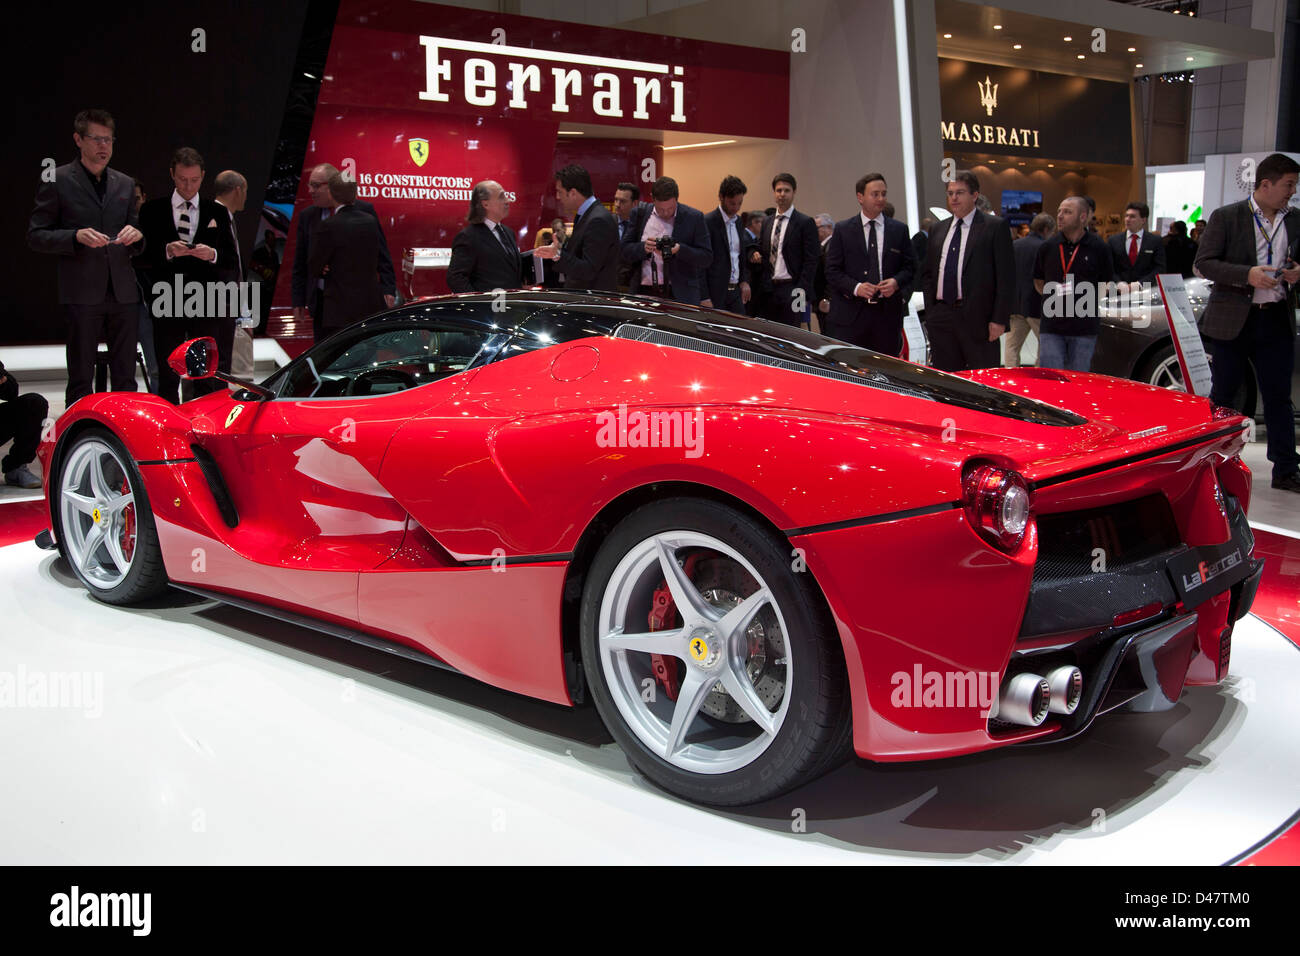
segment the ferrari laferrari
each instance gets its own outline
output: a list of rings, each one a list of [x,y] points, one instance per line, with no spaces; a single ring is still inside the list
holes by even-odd
[[[1247,522],[1251,475],[1239,456],[1246,419],[1203,398],[1100,375],[1027,368],[947,374],[787,326],[646,298],[589,293],[523,291],[426,299],[374,316],[319,343],[259,384],[240,382],[177,407],[145,393],[99,393],[74,404],[41,447],[51,528],[41,535],[100,602],[128,606],[175,587],[448,669],[520,694],[570,706],[592,703],[632,764],[652,782],[687,800],[721,807],[770,800],[855,755],[871,761],[910,761],[1072,739],[1108,712],[1171,709],[1187,686],[1220,682],[1228,672],[1233,624],[1249,610],[1262,569]],[[172,364],[191,379],[214,375],[212,340],[195,340],[179,348]]]

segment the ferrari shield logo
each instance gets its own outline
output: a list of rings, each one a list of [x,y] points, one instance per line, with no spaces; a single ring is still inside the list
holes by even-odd
[[[229,412],[225,421],[225,427],[229,428],[242,412],[244,406],[240,405],[235,405]]]
[[[422,167],[428,159],[428,139],[411,139],[408,143],[409,152],[412,159],[418,167]]]

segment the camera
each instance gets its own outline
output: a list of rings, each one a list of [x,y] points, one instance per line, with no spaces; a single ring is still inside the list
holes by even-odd
[[[654,241],[657,250],[665,260],[673,255],[671,251],[675,241],[671,235],[658,236]]]

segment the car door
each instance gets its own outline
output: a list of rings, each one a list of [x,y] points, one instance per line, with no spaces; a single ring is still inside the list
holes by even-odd
[[[241,393],[233,393],[223,423],[218,421],[222,406],[211,417],[211,430],[198,438],[199,453],[211,456],[210,467],[227,491],[235,523],[224,530],[223,541],[238,560],[210,562],[201,582],[213,588],[263,596],[334,620],[356,621],[356,574],[377,567],[400,549],[407,530],[408,514],[376,477],[393,432],[406,420],[453,399],[486,351],[507,337],[462,310],[420,309],[409,315],[372,320],[353,327],[314,347],[267,383],[277,396],[267,401],[240,401]]]

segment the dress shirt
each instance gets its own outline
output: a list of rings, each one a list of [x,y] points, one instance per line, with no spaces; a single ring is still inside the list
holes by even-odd
[[[869,219],[864,213],[860,213],[860,218],[863,230],[865,248],[870,251],[871,241],[870,229],[875,228],[876,233],[878,268],[878,275],[881,282],[885,280],[883,265],[884,231],[884,216],[883,212],[873,219]],[[862,285],[861,281],[855,288],[855,292]]]
[[[729,284],[735,284],[739,283],[740,259],[740,241],[738,235],[738,215],[729,217],[719,205],[719,211],[722,217],[729,245],[730,261]]]
[[[962,282],[965,250],[969,239],[970,229],[977,209],[973,209],[962,219],[963,223],[960,242],[957,276],[957,299],[965,298]],[[954,222],[945,234],[941,255],[938,265],[938,288],[942,291],[942,284],[948,251],[951,241],[951,229],[956,227]]]
[[[663,284],[666,280],[663,258],[659,252],[655,251],[643,262],[641,282],[643,286],[649,286],[657,284]],[[652,209],[646,220],[646,224],[641,235],[642,242],[664,236],[671,236],[674,227],[675,217],[668,219],[663,219]],[[652,272],[652,261],[656,271]],[[658,282],[654,281],[657,273]]]
[[[1257,264],[1268,267],[1269,261],[1270,244],[1260,226],[1260,220],[1272,231],[1272,268],[1276,269],[1285,263],[1288,238],[1285,223],[1286,209],[1277,211],[1271,223],[1251,196],[1249,201],[1256,244]],[[1257,305],[1280,301],[1285,297],[1284,285],[1280,282],[1272,289],[1253,288],[1252,303]]]
[[[785,263],[783,252],[783,248],[788,236],[791,217],[796,208],[792,206],[784,213],[778,212],[774,214],[772,236],[774,242],[777,237],[777,229],[780,225],[780,245],[777,250],[777,256],[772,275],[775,280],[787,281],[793,279]]]
[[[188,243],[193,244],[198,231],[203,225],[199,220],[200,200],[197,194],[188,201],[190,207],[187,212],[189,223]],[[184,205],[187,201],[180,195],[178,191],[174,189],[171,201],[173,220],[179,237],[184,241],[181,227],[180,218]],[[169,252],[165,256],[169,260],[175,257]],[[211,261],[214,265],[216,261],[216,254],[214,248],[214,257]]]

